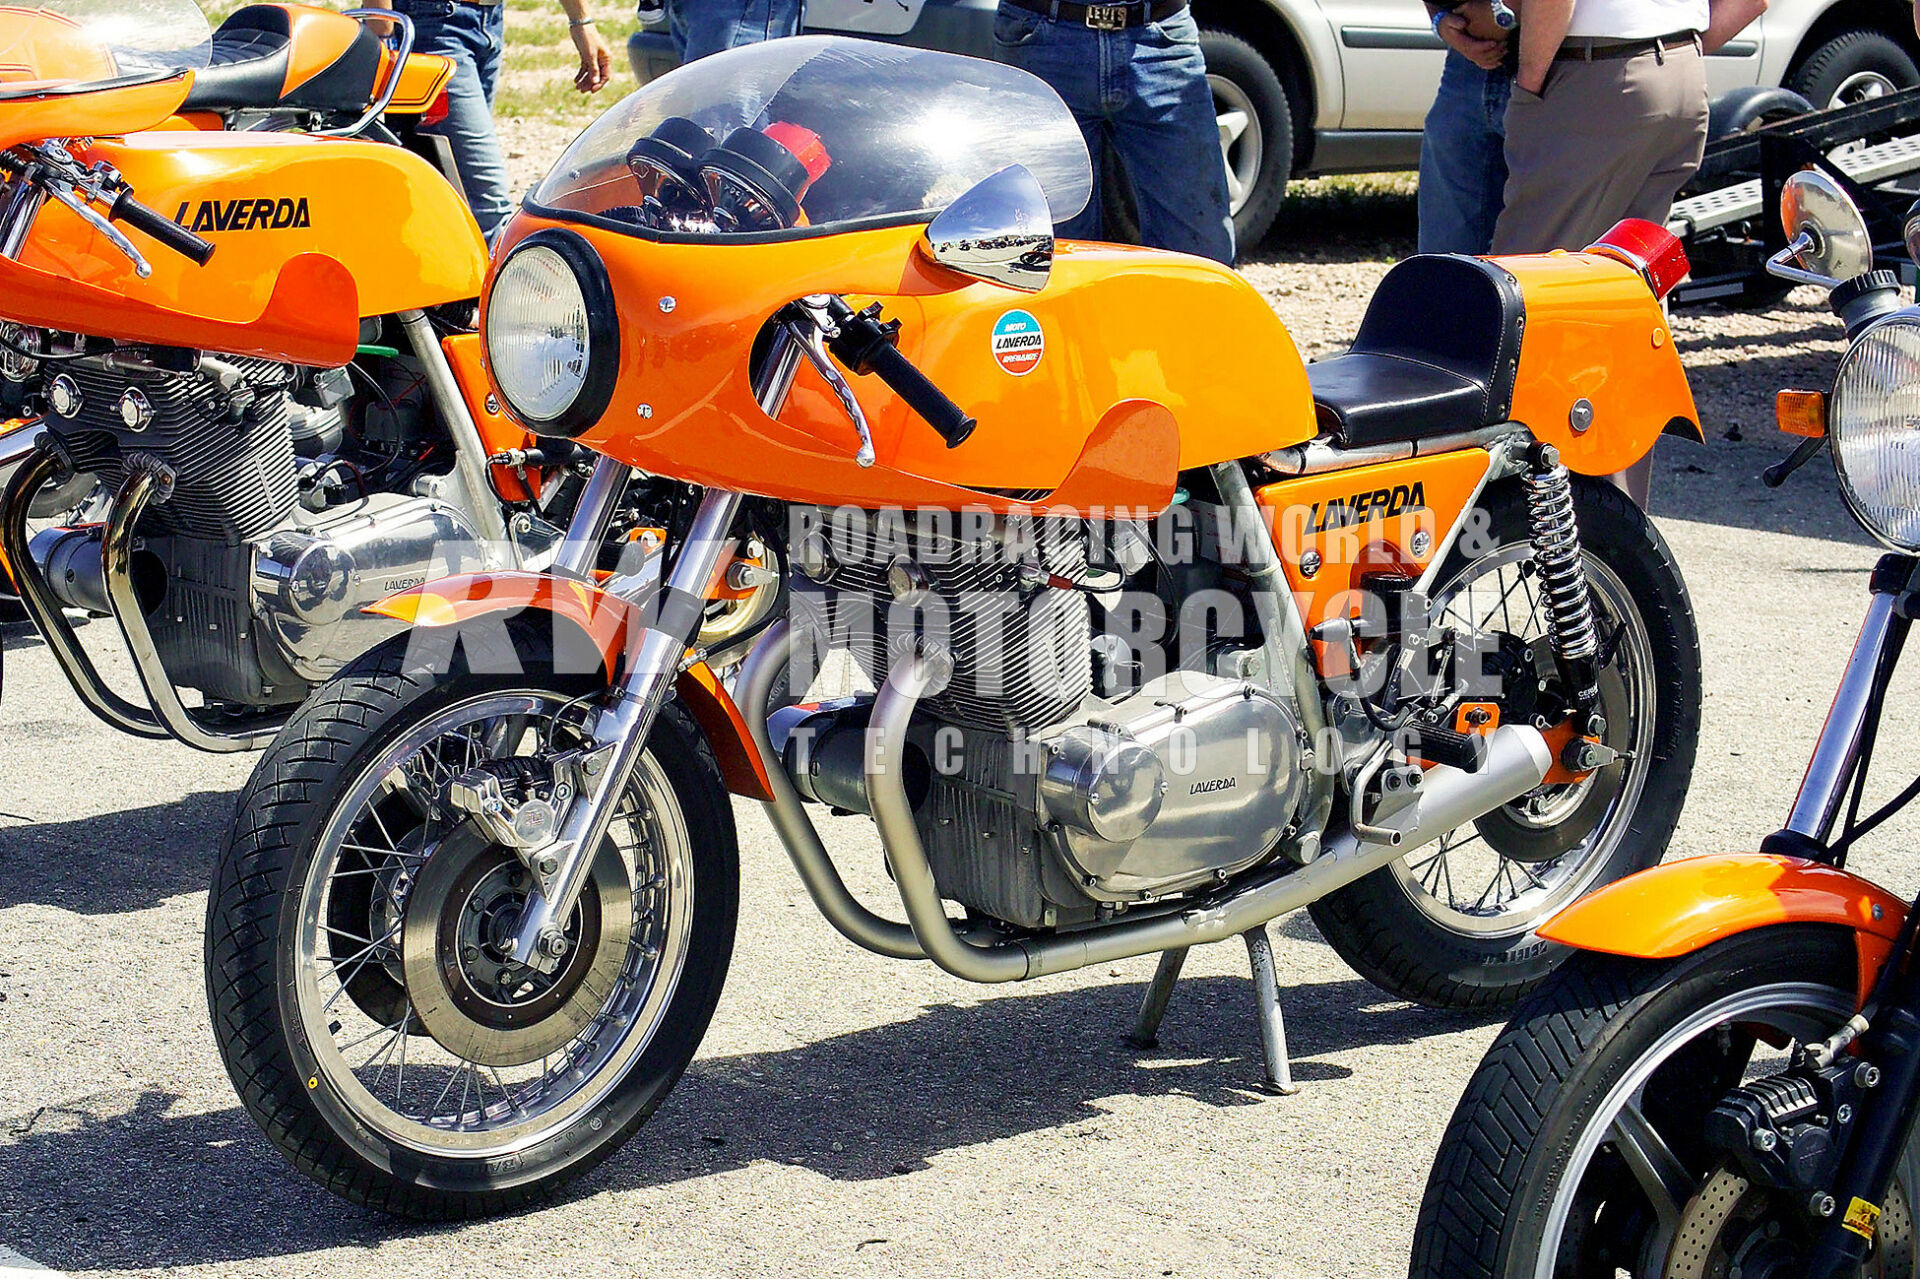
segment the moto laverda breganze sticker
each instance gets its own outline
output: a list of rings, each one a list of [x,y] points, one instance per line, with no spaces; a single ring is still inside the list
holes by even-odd
[[[992,356],[1004,371],[1015,376],[1024,376],[1038,366],[1044,353],[1045,335],[1039,321],[1025,310],[1012,310],[1003,314],[995,323],[991,337]]]

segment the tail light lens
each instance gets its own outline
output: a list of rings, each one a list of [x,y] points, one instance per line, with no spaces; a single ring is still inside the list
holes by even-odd
[[[445,120],[450,112],[450,102],[447,90],[443,88],[430,103],[420,119],[424,125],[436,125]]]
[[[1635,269],[1657,297],[1662,299],[1689,274],[1690,268],[1681,240],[1664,226],[1643,219],[1625,219],[1618,223],[1584,251],[1615,259]]]

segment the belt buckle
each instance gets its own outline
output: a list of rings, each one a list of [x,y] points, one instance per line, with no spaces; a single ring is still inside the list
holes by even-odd
[[[1090,4],[1085,7],[1084,23],[1088,28],[1099,31],[1116,31],[1125,29],[1128,24],[1129,6],[1125,4]]]

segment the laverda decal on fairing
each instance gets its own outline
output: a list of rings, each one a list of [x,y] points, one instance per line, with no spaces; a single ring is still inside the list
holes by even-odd
[[[1401,485],[1356,493],[1345,498],[1310,504],[1307,532],[1319,532],[1341,528],[1379,518],[1391,518],[1408,513],[1427,509],[1423,483],[1416,481],[1410,485]]]
[[[192,201],[181,202],[174,220],[194,233],[306,228],[311,225],[307,198],[285,198],[246,198],[222,201],[204,200],[198,202],[190,223],[187,217]]]
[[[1025,310],[1011,310],[999,317],[992,330],[991,349],[994,360],[1010,375],[1023,376],[1033,371],[1041,362],[1045,346],[1045,334],[1038,320]]]

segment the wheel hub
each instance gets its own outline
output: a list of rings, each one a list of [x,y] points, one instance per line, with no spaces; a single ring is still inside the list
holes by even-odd
[[[604,1006],[624,965],[634,920],[632,875],[612,842],[604,842],[564,934],[568,948],[553,973],[542,973],[516,961],[508,951],[533,881],[514,853],[488,841],[469,821],[434,848],[406,895],[401,944],[402,965],[415,1016],[433,1039],[463,1059],[491,1066],[521,1065],[555,1053],[580,1034]]]
[[[1806,1272],[1813,1219],[1784,1192],[1754,1184],[1726,1167],[1717,1168],[1683,1209],[1663,1273],[1663,1279],[1795,1279]],[[1861,1279],[1908,1279],[1915,1274],[1916,1252],[1911,1212],[1903,1189],[1897,1183],[1890,1191],[1876,1231],[1873,1249],[1859,1271]]]

